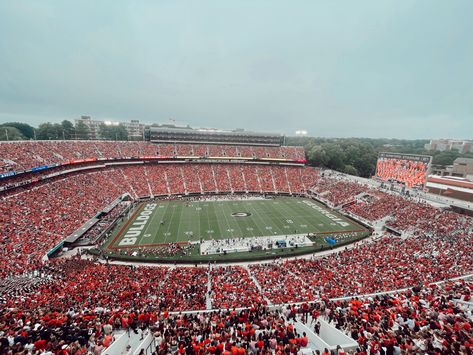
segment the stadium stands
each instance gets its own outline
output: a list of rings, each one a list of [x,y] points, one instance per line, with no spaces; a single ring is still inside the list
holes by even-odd
[[[369,221],[375,221],[392,215],[396,211],[400,209],[406,205],[406,200],[400,196],[378,191],[370,189],[367,194],[360,199],[356,203],[346,206],[345,210],[350,212]]]
[[[170,157],[179,156],[196,157],[240,157],[261,159],[274,158],[293,160],[305,160],[303,147],[254,147],[248,146],[240,147],[236,146],[198,145],[182,144],[178,145],[170,144],[154,144],[146,142],[78,141],[28,141],[24,142],[0,142],[0,174],[10,171],[21,171],[46,165],[60,164],[87,159],[116,159],[163,156]]]
[[[370,350],[373,354],[385,347],[385,353],[446,354],[468,354],[471,350],[472,321],[467,312],[461,308],[457,301],[470,301],[473,288],[473,282],[456,281],[440,286],[434,286],[423,288],[417,288],[405,292],[362,299],[357,298],[343,301],[327,301],[317,308],[317,312],[323,315],[338,328],[344,330],[359,343],[361,349]]]
[[[470,217],[439,209],[418,201],[350,181],[321,176],[314,169],[298,166],[255,164],[193,163],[181,163],[121,165],[61,176],[1,196],[0,213],[0,278],[0,353],[47,350],[59,354],[67,347],[70,354],[94,351],[98,353],[109,345],[111,330],[155,326],[156,338],[163,353],[169,351],[215,353],[224,349],[234,354],[262,350],[296,353],[307,345],[307,339],[296,331],[288,320],[288,313],[299,312],[299,306],[290,307],[288,312],[271,311],[265,306],[273,304],[315,301],[310,307],[314,314],[320,314],[358,341],[361,354],[383,346],[418,353],[422,352],[457,353],[471,351],[473,335],[469,315],[454,300],[471,301],[472,282],[461,281],[440,286],[427,285],[473,272],[473,222]],[[49,250],[124,192],[136,197],[187,193],[248,191],[304,193],[310,188],[322,200],[369,221],[387,219],[386,226],[398,231],[401,236],[385,233],[379,240],[370,240],[325,256],[254,264],[248,266],[162,267],[118,265],[75,257],[42,262],[42,258]],[[298,148],[195,145],[155,145],[139,142],[25,142],[2,144],[3,169],[25,169],[44,164],[96,157],[119,158],[144,155],[179,154],[205,155],[210,154],[279,157],[286,155],[296,158],[300,152]],[[223,310],[209,314],[173,315],[169,311],[204,310],[210,305],[215,308],[250,307],[244,311]],[[396,294],[350,300],[328,300],[332,298],[388,291],[409,288]],[[185,247],[172,245],[149,251],[156,255],[182,253]],[[106,219],[89,231],[91,239],[110,224],[110,220]]]
[[[211,273],[212,291],[212,308],[222,308],[224,309],[240,307],[244,305],[252,307],[256,307],[267,304],[266,302],[253,281],[248,270],[240,266],[227,266],[225,267],[217,267],[213,268]]]

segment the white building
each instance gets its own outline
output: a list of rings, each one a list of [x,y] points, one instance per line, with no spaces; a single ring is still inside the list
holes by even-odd
[[[456,150],[462,154],[470,152],[473,152],[473,141],[469,140],[442,139],[432,139],[429,143],[424,146],[426,150],[435,151],[445,151]]]
[[[129,140],[144,140],[144,133],[145,125],[140,123],[139,120],[132,120],[128,122],[111,121],[95,120],[88,116],[82,116],[74,121],[76,125],[80,122],[84,123],[89,129],[89,139],[101,139],[100,134],[100,128],[101,124],[118,126],[119,125],[124,126],[127,132]]]

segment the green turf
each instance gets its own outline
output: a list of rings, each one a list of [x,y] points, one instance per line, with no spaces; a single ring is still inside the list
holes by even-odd
[[[348,219],[332,211],[330,211],[345,222],[348,226],[341,226],[317,210],[303,203],[304,199],[291,197],[279,197],[274,199],[262,200],[254,200],[196,201],[190,202],[177,200],[173,201],[162,201],[146,202],[139,205],[136,210],[130,213],[130,218],[115,229],[107,245],[111,249],[116,249],[156,245],[165,243],[195,241],[202,239],[224,239],[238,237],[245,237],[310,233],[325,233],[359,231],[366,231],[363,227]],[[152,203],[157,204],[133,245],[123,244],[123,240],[127,233],[147,206]],[[233,217],[231,213],[242,212],[250,213],[250,217]],[[164,224],[159,223],[164,220]]]

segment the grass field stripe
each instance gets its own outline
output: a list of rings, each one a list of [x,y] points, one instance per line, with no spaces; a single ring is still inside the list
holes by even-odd
[[[321,215],[319,214],[320,215],[315,215],[310,218],[304,218],[304,224],[308,225],[310,229],[314,228],[316,230],[311,230],[311,232],[317,232],[322,228],[328,227],[328,226],[325,221],[324,221],[320,219]],[[298,217],[299,215],[301,219],[304,211],[304,215],[307,210],[307,208],[313,209],[308,206],[304,204],[297,204],[296,202],[294,209],[295,209],[299,210]],[[321,227],[317,224],[321,224],[321,223],[325,225]],[[297,226],[299,226],[299,223],[297,223]]]
[[[306,208],[302,208],[302,204],[298,204],[296,202],[292,208],[295,209],[299,209],[301,205],[302,212],[298,213],[297,216],[299,218],[304,222],[300,222],[294,223],[294,228],[292,229],[298,230],[298,234],[313,232],[312,227],[314,225],[313,220],[315,219],[317,222],[317,219],[307,218],[305,217],[305,213],[301,213],[306,212]],[[288,207],[286,201],[284,201],[282,209],[285,211],[288,211]],[[302,231],[300,225],[301,224],[306,224],[307,226],[307,230]],[[289,216],[290,214],[292,214],[288,212],[286,212]]]
[[[222,218],[218,217],[219,212],[215,211],[215,206],[221,207],[217,205],[220,203],[218,201],[214,206],[213,210],[215,219],[219,228],[219,235],[221,239],[226,239],[227,237],[225,232],[226,230],[227,221],[225,221],[225,225],[222,226],[223,221]]]
[[[207,218],[207,212],[208,214],[207,208],[203,205],[202,204],[202,209],[200,214],[199,217],[199,221],[200,229],[198,230],[199,236],[199,237],[203,238],[203,235],[201,235],[201,231],[207,230],[208,228],[208,223],[206,222]]]
[[[182,223],[182,217],[183,209],[185,208],[185,204],[183,203],[179,204],[177,204],[176,213],[178,217],[179,223],[177,223],[176,237],[176,241],[180,238],[181,234],[180,234]],[[183,236],[185,236],[184,234]]]
[[[161,204],[166,207],[164,208],[158,208],[159,211],[158,214],[160,218],[160,222],[161,220],[165,221],[165,226],[157,225],[154,226],[156,231],[155,234],[154,239],[154,243],[158,244],[163,242],[163,241],[159,239],[159,234],[162,233],[164,234],[164,228],[166,228],[166,232],[168,228],[169,227],[167,223],[171,223],[172,221],[171,220],[167,220],[169,205]]]
[[[230,227],[226,218],[225,213],[225,208],[224,205],[220,206],[215,210],[215,214],[216,220],[219,225],[221,233],[221,237],[225,239],[229,238],[230,237],[226,234],[231,232],[227,232],[227,231]],[[223,228],[221,223],[220,222],[224,223]],[[216,204],[219,206],[220,202]]]
[[[288,214],[286,213],[283,215],[280,211],[280,206],[283,206],[282,199],[280,201],[278,198],[278,205],[277,203],[278,208],[275,208],[274,211],[275,218],[273,220],[274,223],[277,227],[279,231],[278,235],[284,235],[288,234],[283,227],[285,224],[286,219]],[[270,212],[271,216],[274,213]],[[275,202],[277,201],[272,201]]]
[[[202,237],[207,239],[207,237],[213,237],[209,239],[211,239],[214,237],[206,232],[211,229],[209,213],[210,213],[210,205],[208,202],[206,207],[205,205],[203,208],[204,211],[205,209],[205,216],[204,220],[205,224],[205,228],[202,230],[201,231]]]
[[[140,242],[141,242],[146,234],[147,234],[148,229],[154,224],[153,222],[155,219],[159,214],[159,213],[155,211],[151,216],[151,217],[148,221],[144,230],[142,234],[141,233]],[[153,242],[155,237],[156,236],[153,236]],[[149,203],[145,204],[148,205],[148,204]],[[138,243],[141,244],[143,243]]]
[[[258,227],[258,228],[260,235],[264,236],[266,231],[265,229],[262,230],[261,228],[265,228],[265,226],[268,226],[267,222],[264,217],[261,216],[258,210],[257,205],[259,205],[264,206],[263,205],[258,203],[253,206],[253,209],[255,213],[255,217],[257,217],[262,223],[260,227]],[[265,207],[261,207],[263,208]]]
[[[202,210],[202,209],[198,211],[197,225],[198,223],[197,231],[200,231],[201,229],[200,214],[201,216]],[[198,234],[201,234],[199,233],[195,235],[197,236],[200,240],[200,236]],[[197,207],[200,204],[196,204]],[[200,205],[199,207],[201,207]]]
[[[243,211],[244,213],[242,206],[242,204],[237,202],[235,207],[233,203],[228,211],[228,216],[231,222],[231,223],[235,226],[231,228],[234,228],[238,230],[238,236],[241,237],[245,237],[246,235],[242,228],[246,228],[243,226],[246,225],[245,217],[240,223],[234,218],[236,217],[232,217],[232,213],[239,212]]]
[[[163,242],[166,243],[168,236],[166,233],[171,233],[171,229],[173,224],[173,216],[175,208],[171,205],[173,204],[168,204],[167,208],[166,209],[164,217],[166,217],[168,213],[168,210],[170,210],[170,214],[169,219],[165,219],[166,228],[166,232],[163,233],[164,238]]]
[[[233,229],[233,231],[229,232],[231,238],[235,238],[236,237],[234,231],[235,233],[235,230],[229,221],[227,217],[227,213],[231,215],[229,208],[228,209],[229,205],[227,204],[223,204],[222,209],[223,213],[222,214],[226,224],[228,228],[225,229],[226,232],[229,229]],[[238,237],[240,237],[239,235]]]

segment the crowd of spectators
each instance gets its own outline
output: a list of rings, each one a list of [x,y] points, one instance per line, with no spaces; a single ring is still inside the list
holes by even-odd
[[[340,297],[352,295],[366,294],[403,288],[433,282],[467,274],[472,272],[473,258],[470,251],[473,246],[473,235],[470,230],[469,234],[449,238],[429,236],[418,236],[405,239],[392,235],[387,235],[378,240],[361,243],[353,248],[334,253],[321,258],[292,260],[284,262],[281,266],[269,268],[270,272],[266,273],[266,283],[278,285],[279,278],[289,271],[303,280],[319,293],[331,297]]]
[[[5,197],[1,199],[0,208],[0,242],[2,246],[0,250],[0,258],[2,265],[0,272],[0,277],[4,277],[10,274],[17,274],[22,272],[26,269],[34,268],[39,265],[42,256],[59,242],[67,237],[84,223],[125,192],[124,188],[115,184],[116,171],[109,170],[84,174],[78,174],[30,189],[15,195]]]
[[[139,164],[101,167],[91,170],[86,170],[82,172],[101,170],[115,170],[114,181],[116,185],[123,186],[134,197],[158,196],[172,194],[230,192],[245,192],[249,191],[266,192],[287,192],[302,193],[306,186],[314,184],[317,179],[318,172],[314,169],[306,167],[263,166],[234,164],[169,164]],[[17,182],[8,181],[7,185],[13,185]],[[38,183],[36,179],[27,179]],[[19,179],[13,176],[13,180]]]
[[[249,266],[251,272],[258,282],[262,289],[263,295],[273,304],[277,304],[291,302],[300,302],[315,299],[314,289],[300,277],[292,273],[287,269],[278,263],[270,263],[268,264],[253,264]]]
[[[238,266],[199,268],[132,267],[123,265],[98,264],[91,261],[73,259],[56,261],[41,269],[48,279],[32,288],[3,290],[0,313],[0,343],[3,349],[28,349],[56,351],[67,348],[71,354],[80,349],[84,353],[89,349],[102,349],[110,345],[112,329],[135,329],[139,327],[152,327],[160,348],[174,351],[181,349],[236,346],[246,351],[265,347],[307,347],[307,339],[300,339],[305,336],[296,333],[287,319],[291,317],[289,313],[284,317],[277,311],[268,311],[264,306],[268,301],[275,303],[311,300],[316,294],[323,300],[312,305],[312,315],[322,316],[357,340],[362,351],[376,354],[375,348],[399,348],[407,352],[433,351],[437,348],[446,353],[472,348],[472,320],[454,300],[471,301],[472,283],[462,281],[450,282],[443,286],[425,286],[421,283],[410,290],[398,294],[330,301],[322,288],[311,287],[315,271],[310,261],[274,263],[253,266],[248,270]],[[169,310],[204,309],[208,274],[210,272],[212,308],[229,309],[243,305],[251,309],[242,312],[226,311],[192,315],[170,315]],[[293,333],[286,340],[281,332],[286,329]],[[262,293],[253,281],[253,276],[263,288]],[[276,326],[268,317],[279,319]],[[267,320],[260,323],[258,314]],[[184,336],[180,331],[187,331],[190,337]]]
[[[419,161],[390,158],[383,158],[378,160],[376,170],[376,177],[384,181],[392,180],[406,184],[407,187],[411,188],[415,186],[424,186],[428,168],[428,163]]]
[[[95,244],[118,217],[129,207],[130,203],[128,202],[121,202],[116,205],[113,209],[106,214],[99,216],[99,221],[83,234],[80,239],[81,243],[86,244]]]
[[[317,184],[313,187],[312,191],[316,193],[316,195],[333,206],[340,206],[348,203],[354,201],[355,197],[356,196],[368,190],[368,187],[362,184],[357,183],[348,181],[342,179],[330,177],[325,177],[317,180]]]
[[[225,266],[221,267],[211,267],[211,290],[212,308],[217,309],[226,309],[240,307],[244,305],[248,307],[257,307],[266,303],[261,293],[252,279],[251,275],[247,269],[240,266]]]
[[[262,305],[248,310],[236,311],[231,310],[215,312],[208,314],[184,315],[169,318],[158,322],[155,331],[155,335],[159,348],[159,353],[200,354],[255,354],[259,353],[294,354],[301,354],[300,350],[308,346],[308,338],[305,333],[299,334],[292,323],[287,321],[282,312],[275,310],[270,310]]]
[[[167,317],[168,310],[201,309],[205,307],[205,286],[207,278],[205,269],[193,268],[186,270],[155,267],[132,267],[120,265],[98,264],[92,261],[76,259],[55,261],[42,269],[48,276],[49,282],[36,285],[34,292],[25,289],[21,294],[5,293],[1,294],[0,321],[0,353],[7,353],[8,349],[18,351],[28,349],[40,352],[46,350],[61,354],[86,354],[88,350],[97,354],[110,345],[112,329],[135,329],[140,326],[147,327],[157,321],[158,316]],[[68,352],[58,352],[68,348]]]
[[[473,272],[473,223],[471,218],[414,200],[371,189],[353,182],[321,177],[311,168],[233,164],[159,164],[119,167],[67,175],[1,198],[0,211],[0,278],[0,347],[19,352],[24,349],[49,350],[56,353],[69,347],[69,353],[82,353],[107,347],[112,340],[111,329],[156,325],[161,349],[223,348],[231,352],[236,349],[298,350],[305,342],[278,314],[259,305],[312,301],[322,297],[326,303],[322,312],[338,327],[347,331],[364,347],[394,346],[414,352],[440,348],[446,353],[471,346],[471,323],[451,300],[461,294],[462,299],[469,299],[471,283],[449,284],[441,290],[425,285]],[[387,226],[404,235],[386,234],[377,241],[358,242],[354,247],[324,256],[256,264],[248,267],[154,267],[115,265],[77,258],[56,260],[43,264],[41,260],[47,251],[123,193],[128,192],[135,197],[152,194],[218,191],[222,188],[234,191],[244,187],[246,191],[305,191],[310,185],[319,197],[335,205],[349,204],[344,209],[371,221],[388,217]],[[251,307],[240,314],[232,311],[190,316],[170,316],[168,311],[199,310],[207,308],[210,297],[212,307]],[[332,303],[327,298],[365,294],[414,287],[420,290],[362,300]],[[86,151],[133,154],[129,144],[110,146],[108,142],[97,142]],[[183,250],[172,245],[166,250],[157,249],[156,253],[179,253]],[[49,158],[57,156],[42,146],[36,152]],[[67,151],[69,142],[59,145]],[[136,143],[137,148],[146,143]]]
[[[315,310],[335,326],[350,335],[359,345],[359,350],[369,354],[375,354],[379,351],[383,350],[385,354],[470,354],[473,348],[473,321],[470,312],[460,306],[457,301],[470,301],[473,288],[473,282],[457,281],[438,286],[434,285],[427,287],[415,287],[405,292],[366,298],[356,298],[338,301],[330,301],[326,300],[315,306]]]
[[[400,209],[406,207],[407,202],[406,199],[396,194],[392,194],[371,189],[365,195],[354,203],[344,207],[345,210],[365,219],[372,222],[392,215]]]
[[[21,171],[41,166],[55,164],[63,164],[85,159],[117,159],[164,156],[169,157],[181,156],[194,157],[239,157],[263,159],[268,158],[276,158],[294,160],[304,160],[305,156],[303,147],[263,147],[220,145],[170,144],[154,144],[149,142],[93,141],[19,141],[15,142],[0,142],[0,173],[11,171]]]

